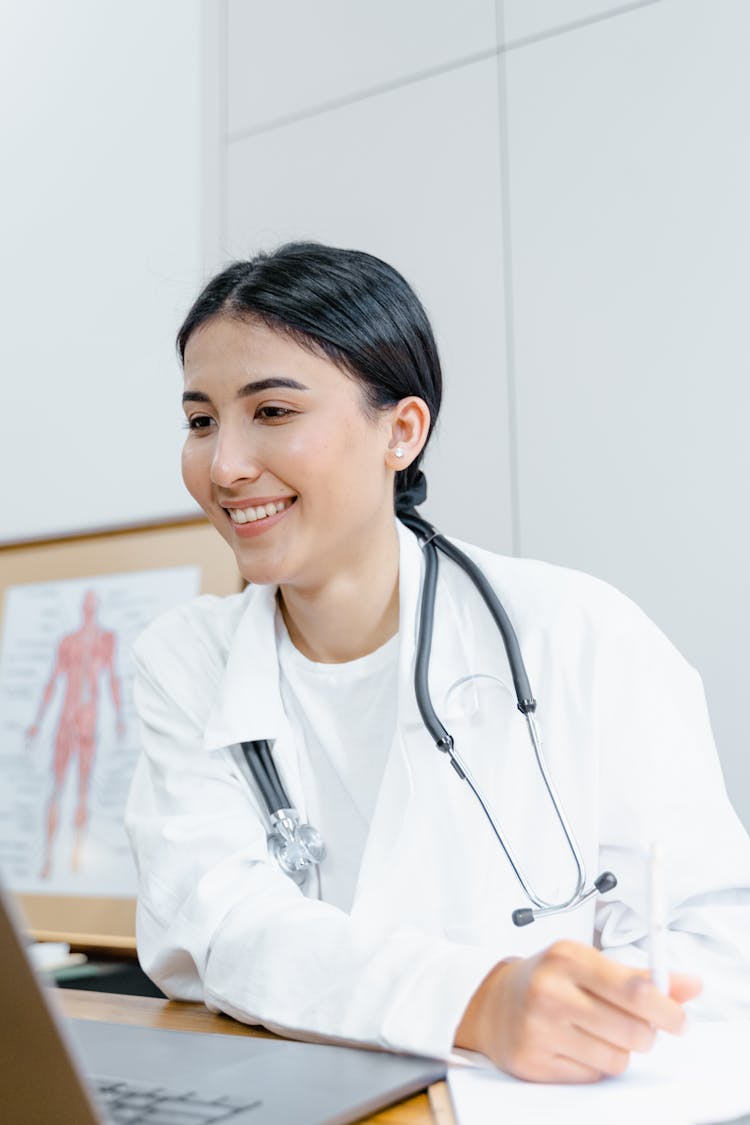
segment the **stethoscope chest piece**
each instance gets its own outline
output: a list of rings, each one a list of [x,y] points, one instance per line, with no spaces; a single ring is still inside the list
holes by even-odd
[[[269,852],[277,861],[282,870],[300,885],[304,883],[310,869],[322,862],[326,854],[325,844],[318,830],[308,823],[301,823],[296,810],[289,808],[282,808],[270,815],[272,828],[267,839]]]
[[[277,861],[282,870],[300,886],[304,883],[309,872],[325,858],[326,848],[320,833],[312,825],[301,822],[298,812],[290,806],[274,763],[268,740],[245,741],[240,744],[248,767],[260,791],[270,818],[271,827],[267,837],[269,852]]]

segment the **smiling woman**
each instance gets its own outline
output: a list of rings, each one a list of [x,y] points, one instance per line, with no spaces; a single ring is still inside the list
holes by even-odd
[[[750,1013],[750,843],[727,801],[698,678],[644,615],[614,590],[584,575],[462,547],[514,622],[549,738],[548,765],[574,827],[577,848],[554,813],[526,739],[526,720],[537,704],[508,690],[517,673],[480,598],[452,562],[435,571],[432,540],[460,553],[415,514],[427,490],[419,465],[441,403],[441,370],[430,326],[417,296],[394,269],[368,254],[299,242],[226,268],[199,296],[179,332],[187,431],[182,464],[186,486],[232,549],[249,588],[236,598],[201,598],[153,623],[135,647],[144,748],[126,818],[140,871],[138,944],[143,965],[163,990],[287,1033],[342,1038],[441,1056],[455,1044],[481,1050],[501,1068],[535,1081],[588,1081],[624,1070],[632,1050],[649,1050],[657,1029],[680,1031],[686,1002],[709,1016]],[[644,851],[656,837],[673,860],[666,948],[673,971],[664,991],[648,979],[644,953],[649,930],[641,890]],[[453,742],[476,779],[540,894],[522,914],[539,920],[521,930],[510,919],[519,894],[511,866],[453,769]],[[424,686],[453,733],[439,756],[425,725]],[[597,871],[612,863],[620,882],[596,880],[608,897],[581,894],[584,864]],[[415,670],[426,625],[432,630],[432,656],[415,699]],[[434,596],[433,614],[420,601],[420,589]]]
[[[439,361],[427,317],[413,292],[397,272],[371,256],[298,243],[275,255],[233,265],[211,282],[189,313],[177,339],[185,374],[184,406],[189,430],[182,461],[185,485],[235,551],[241,573],[249,582],[278,584],[280,605],[294,641],[308,657],[333,663],[351,660],[373,651],[397,629],[398,544],[393,517],[393,495],[416,480],[422,452],[439,409],[442,387]],[[330,598],[338,611],[322,614],[330,626],[321,633],[320,600]],[[369,588],[372,598],[363,605],[360,589]],[[314,590],[312,606],[305,592]]]
[[[422,400],[407,398],[371,417],[360,383],[327,358],[260,322],[223,314],[209,319],[191,334],[184,353],[185,386],[184,403],[189,431],[183,452],[183,476],[187,487],[234,550],[242,575],[250,582],[275,582],[291,593],[317,588],[338,573],[349,570],[354,585],[362,568],[373,582],[386,571],[393,589],[397,573],[397,543],[393,514],[394,477],[400,461],[394,454],[399,441],[404,454],[420,451],[430,418]],[[361,638],[362,656],[372,646],[367,636]],[[252,513],[253,522],[245,522],[245,513]],[[284,531],[273,532],[283,521]]]

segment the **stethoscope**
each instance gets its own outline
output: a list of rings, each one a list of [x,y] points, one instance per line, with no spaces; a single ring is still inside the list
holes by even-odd
[[[463,552],[417,514],[412,505],[422,499],[420,484],[415,491],[401,496],[396,512],[402,522],[416,534],[424,555],[425,571],[422,585],[415,665],[415,693],[421,716],[438,750],[445,754],[458,777],[469,785],[525,894],[533,905],[513,910],[512,919],[516,926],[525,926],[539,917],[562,913],[577,908],[597,893],[607,893],[618,884],[612,872],[605,871],[586,889],[586,874],[583,860],[543,760],[539,733],[534,718],[536,706],[515,631],[500,601],[480,568]],[[429,690],[429,672],[439,560],[438,549],[459,566],[476,587],[499,629],[511,671],[518,709],[525,718],[536,762],[553,808],[574,861],[576,872],[575,888],[568,898],[557,903],[547,901],[535,891],[466,765],[455,750],[454,741],[435,712]],[[287,798],[274,763],[268,741],[241,742],[245,759],[265,803],[271,822],[267,845],[283,871],[301,885],[310,870],[325,858],[326,848],[318,830],[303,822]]]

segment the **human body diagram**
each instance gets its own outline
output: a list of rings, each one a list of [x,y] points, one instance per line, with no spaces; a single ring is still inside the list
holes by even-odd
[[[97,598],[93,590],[87,590],[83,599],[81,624],[77,629],[63,636],[58,645],[51,674],[44,688],[36,718],[26,733],[29,744],[37,737],[45,713],[54,695],[58,679],[64,682],[64,696],[55,731],[52,764],[52,786],[46,809],[44,855],[39,877],[46,880],[52,872],[55,840],[59,826],[61,797],[69,770],[77,763],[77,791],[74,818],[74,835],[70,865],[73,872],[80,870],[89,815],[89,789],[96,748],[100,678],[106,674],[116,714],[117,736],[122,739],[125,731],[123,718],[120,681],[115,670],[116,637],[113,632],[103,629],[97,620]]]

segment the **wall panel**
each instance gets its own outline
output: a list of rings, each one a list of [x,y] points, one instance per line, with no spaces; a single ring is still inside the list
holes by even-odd
[[[270,4],[255,0],[228,0],[228,129],[231,136],[285,116],[304,113],[331,101],[349,99],[374,87],[402,82],[417,73],[446,66],[456,61],[497,47],[494,0],[462,0],[461,4],[437,3],[432,0],[380,0],[375,4],[353,3],[349,0],[276,0]]]
[[[0,140],[3,176],[0,240],[3,250],[0,302],[5,313],[0,343],[6,425],[0,451],[3,500],[0,509],[0,538],[10,540],[187,513],[194,510],[178,475],[181,436],[180,377],[174,356],[173,333],[196,288],[201,272],[201,73],[199,0],[164,0],[160,3],[81,0],[62,5],[49,0],[15,0],[3,4],[3,34],[0,40]]]
[[[749,154],[745,138],[750,76],[746,63],[750,10],[741,0],[663,2],[507,54],[515,363],[518,393],[521,551],[596,573],[624,589],[652,615],[704,675],[718,741],[734,800],[750,823],[750,720],[736,702],[745,698],[748,673],[750,538],[748,520],[750,377],[746,324],[750,289]]]
[[[417,288],[432,316],[445,366],[447,386],[445,412],[428,465],[432,498],[424,510],[447,530],[493,548],[509,550],[511,544],[507,398],[505,374],[496,61],[478,63],[231,144],[228,167],[228,250],[238,257],[298,236],[368,250],[395,264]]]
[[[548,35],[572,28],[579,24],[613,16],[619,13],[626,14],[632,9],[662,0],[496,0],[504,25],[504,42],[510,44],[528,37]]]

